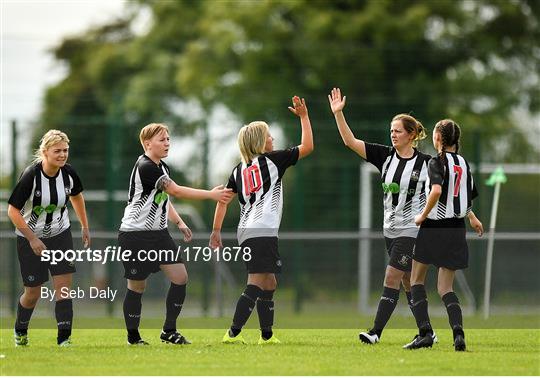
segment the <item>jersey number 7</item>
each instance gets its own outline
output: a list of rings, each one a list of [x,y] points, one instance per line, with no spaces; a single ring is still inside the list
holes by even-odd
[[[455,176],[454,177],[454,197],[456,197],[459,195],[460,185],[462,175],[463,171],[462,167],[458,166],[459,165],[454,165],[453,168]]]
[[[262,184],[262,179],[260,171],[258,165],[252,165],[248,167],[243,171],[243,180],[244,192],[248,195],[257,192],[261,188]]]

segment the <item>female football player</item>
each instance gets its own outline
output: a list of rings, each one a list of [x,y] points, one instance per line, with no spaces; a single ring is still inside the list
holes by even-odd
[[[276,274],[281,272],[282,264],[278,248],[278,231],[281,219],[283,199],[282,178],[287,168],[295,164],[300,159],[309,155],[314,149],[312,130],[305,100],[295,96],[290,111],[300,118],[302,133],[300,145],[284,150],[273,150],[273,138],[267,124],[261,121],[256,121],[242,127],[238,135],[238,143],[242,160],[232,171],[227,187],[237,194],[241,209],[237,233],[238,241],[242,251],[248,251],[251,258],[246,263],[248,276],[246,286],[237,303],[231,327],[225,334],[222,341],[226,343],[246,343],[240,333],[255,306],[258,312],[261,334],[258,344],[275,344],[281,342],[273,335],[274,305],[273,296],[277,286]],[[217,203],[214,217],[213,230],[209,244],[213,248],[222,247],[221,230],[229,201]]]
[[[460,126],[450,119],[438,121],[433,132],[433,144],[439,155],[431,159],[428,166],[428,199],[421,212],[416,215],[415,221],[420,227],[412,267],[411,279],[414,314],[420,333],[409,343],[403,347],[407,349],[416,349],[432,346],[432,330],[428,313],[428,304],[424,283],[429,264],[435,265],[438,269],[437,290],[445,305],[453,333],[455,351],[465,351],[466,347],[461,308],[457,297],[453,290],[455,271],[468,267],[468,249],[464,217],[468,218],[472,227],[480,236],[484,233],[482,224],[472,211],[472,200],[478,195],[468,162],[458,153],[461,133]]]
[[[141,299],[146,286],[146,279],[152,273],[163,271],[171,283],[166,300],[166,317],[160,337],[163,342],[174,344],[190,344],[188,340],[177,331],[176,322],[184,302],[188,277],[186,269],[178,249],[167,228],[167,220],[174,222],[182,233],[186,242],[191,241],[192,233],[178,214],[169,200],[169,195],[179,198],[198,199],[211,199],[217,201],[229,200],[232,195],[230,189],[225,189],[219,186],[209,191],[177,185],[170,177],[169,168],[162,159],[168,156],[170,145],[168,128],[165,124],[153,123],[144,127],[140,133],[140,142],[145,152],[137,160],[131,174],[128,201],[121,224],[118,237],[119,245],[122,249],[132,251],[134,257],[123,262],[125,272],[124,276],[127,280],[127,290],[123,305],[124,317],[128,335],[128,345],[148,345],[141,337],[139,331],[142,303]],[[151,259],[148,251],[162,251],[157,259]]]
[[[41,295],[41,287],[49,278],[49,271],[52,277],[55,299],[55,313],[58,327],[57,344],[61,346],[69,346],[73,319],[73,306],[69,291],[72,281],[72,274],[76,271],[73,262],[66,259],[53,263],[51,257],[41,256],[45,252],[74,250],[67,204],[70,201],[82,227],[82,238],[85,248],[89,246],[90,237],[82,184],[74,168],[67,163],[69,152],[69,140],[66,134],[58,130],[49,130],[42,138],[33,163],[24,170],[8,201],[8,216],[16,227],[18,256],[24,288],[24,292],[19,300],[15,325],[15,346],[28,346],[28,327],[34,309]]]
[[[413,252],[418,229],[414,222],[414,215],[420,211],[425,202],[425,185],[427,177],[427,162],[430,157],[416,149],[418,141],[424,139],[426,135],[423,125],[411,115],[399,114],[393,117],[390,127],[391,146],[369,143],[355,137],[345,119],[343,112],[346,102],[346,96],[342,97],[340,89],[335,87],[328,97],[331,109],[334,114],[338,129],[344,144],[368,162],[376,166],[381,174],[383,194],[384,218],[383,232],[389,259],[384,278],[382,295],[378,305],[373,327],[367,331],[359,334],[359,340],[370,345],[380,342],[381,335],[397,304],[401,283],[405,290],[409,307],[411,303],[410,285],[409,281]]]

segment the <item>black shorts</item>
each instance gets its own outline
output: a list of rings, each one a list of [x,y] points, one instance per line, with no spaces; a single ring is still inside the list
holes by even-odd
[[[281,273],[282,262],[278,250],[278,237],[256,237],[245,240],[240,246],[244,252],[244,248],[251,248],[251,261],[245,261],[248,273]]]
[[[450,219],[435,220],[427,219],[421,225],[416,242],[413,259],[421,263],[434,265],[437,267],[443,267],[452,270],[464,269],[468,267],[468,246],[466,240],[466,233],[465,222],[463,218],[454,218]]]
[[[184,263],[179,249],[169,233],[167,229],[155,231],[128,231],[130,232],[119,231],[118,238],[119,247],[124,251],[129,250],[132,252],[128,261],[122,261],[124,268],[124,277],[133,280],[144,280],[152,273],[158,272],[161,265]],[[155,251],[156,253],[152,252],[148,253],[150,251]]]
[[[29,287],[36,287],[41,285],[49,280],[48,271],[53,276],[76,272],[75,266],[73,261],[70,262],[65,259],[54,264],[49,261],[42,261],[40,256],[37,256],[33,251],[28,241],[25,237],[17,236],[17,248],[21,274],[24,286]],[[70,249],[73,250],[73,242],[70,228],[53,237],[39,239],[44,243],[48,250],[58,250],[65,251]]]
[[[411,272],[413,252],[416,240],[415,238],[409,237],[405,237],[389,238],[385,237],[385,241],[387,252],[389,256],[389,265],[401,271],[406,272]]]

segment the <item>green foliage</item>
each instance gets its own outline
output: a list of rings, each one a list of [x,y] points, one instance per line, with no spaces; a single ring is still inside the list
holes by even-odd
[[[540,35],[538,2],[526,0],[432,1],[379,0],[351,1],[266,0],[256,1],[141,1],[130,3],[124,18],[63,41],[52,52],[69,69],[66,78],[47,91],[39,136],[46,129],[54,127],[65,129],[74,140],[85,141],[84,155],[103,157],[110,152],[106,142],[108,125],[114,124],[122,138],[116,141],[117,156],[122,158],[116,177],[125,181],[134,157],[141,152],[136,137],[138,130],[149,122],[163,121],[169,123],[175,135],[189,135],[204,124],[190,116],[191,105],[200,105],[206,118],[216,105],[225,105],[243,122],[262,119],[282,127],[290,146],[299,142],[300,127],[287,109],[293,94],[307,99],[315,137],[315,153],[305,161],[302,175],[296,170],[287,174],[302,198],[305,194],[299,176],[306,178],[306,188],[315,185],[324,196],[305,200],[304,207],[318,212],[335,190],[335,182],[328,179],[329,173],[336,170],[345,177],[358,175],[358,158],[341,144],[326,97],[332,87],[339,86],[347,96],[346,116],[358,138],[387,144],[389,122],[396,113],[410,112],[431,129],[438,119],[453,117],[463,128],[463,153],[471,158],[492,161],[536,162],[539,157],[524,132],[529,125],[516,125],[513,113],[518,107],[536,115],[540,108],[540,56],[537,45]],[[355,227],[356,219],[342,219],[339,212],[331,212],[329,220],[311,216],[315,228],[328,222],[337,226]],[[146,32],[137,34],[131,28],[141,10],[151,14],[152,24]],[[356,208],[356,192],[344,193],[344,206]],[[103,181],[98,169],[88,172],[89,181],[99,186]],[[353,177],[349,182],[356,189],[358,177]],[[292,226],[302,227],[301,216]]]

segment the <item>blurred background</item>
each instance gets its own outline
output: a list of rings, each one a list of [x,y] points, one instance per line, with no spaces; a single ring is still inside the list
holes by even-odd
[[[2,78],[0,208],[0,315],[11,315],[22,288],[12,226],[6,215],[8,197],[20,173],[28,164],[41,136],[50,128],[64,130],[70,138],[70,160],[84,184],[94,249],[114,244],[126,200],[131,168],[142,150],[137,138],[141,127],[151,122],[165,122],[172,132],[172,148],[167,161],[177,184],[205,188],[224,183],[239,159],[235,136],[242,125],[254,120],[267,120],[280,149],[300,143],[300,121],[286,109],[295,94],[306,99],[314,132],[315,153],[287,172],[279,248],[285,264],[276,298],[277,306],[293,313],[327,312],[373,314],[381,291],[386,258],[382,233],[382,194],[377,173],[343,145],[326,98],[332,87],[340,87],[348,99],[344,114],[357,138],[388,145],[390,121],[396,113],[411,113],[431,131],[437,120],[450,117],[462,126],[462,153],[472,164],[480,195],[473,208],[488,230],[494,188],[484,184],[496,167],[503,166],[509,181],[502,186],[495,237],[491,299],[491,314],[540,314],[540,58],[540,2],[533,0],[432,0],[150,1],[135,1],[78,1],[2,2]],[[243,263],[197,262],[187,263],[190,277],[185,316],[230,316],[247,277]],[[107,287],[120,290],[115,302],[90,300],[79,303],[83,316],[121,316],[125,283],[121,263],[103,264],[78,262],[74,285]],[[470,235],[470,265],[455,286],[469,316],[480,312],[483,302],[487,239]],[[211,203],[173,200],[174,204],[197,235],[193,245],[206,246],[215,206]],[[161,317],[167,282],[162,274],[152,275],[145,296],[144,314]],[[235,202],[230,207],[224,225],[233,246],[239,210]],[[434,268],[427,283],[435,314],[445,314],[436,295]],[[53,305],[41,303],[36,314],[50,316]],[[434,154],[430,136],[418,148]],[[72,226],[76,246],[81,246],[76,218]],[[410,317],[403,299],[397,312]],[[181,234],[171,229],[178,241]]]

